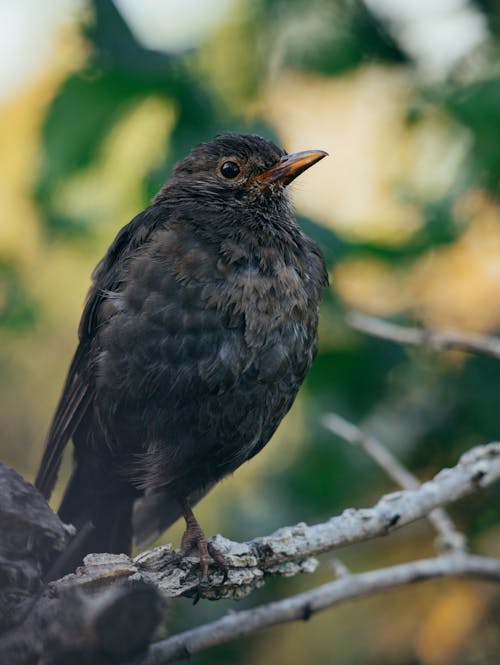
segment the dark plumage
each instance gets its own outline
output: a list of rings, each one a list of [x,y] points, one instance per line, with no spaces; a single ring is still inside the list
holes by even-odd
[[[121,230],[96,269],[80,325],[78,346],[48,436],[47,445],[35,484],[48,497],[53,489],[65,444],[72,436],[74,444],[74,470],[60,507],[59,516],[82,531],[73,564],[89,551],[130,552],[133,535],[138,544],[149,542],[183,513],[189,523],[183,549],[197,543],[203,556],[204,538],[189,509],[218,481],[260,451],[290,408],[316,353],[319,302],[328,277],[318,246],[303,233],[294,219],[285,187],[297,175],[327,154],[315,150],[288,156],[271,142],[251,135],[225,135],[196,147],[175,169],[150,206]]]

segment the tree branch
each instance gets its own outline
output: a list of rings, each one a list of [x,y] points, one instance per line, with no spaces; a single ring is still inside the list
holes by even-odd
[[[11,665],[31,665],[35,663],[91,663],[95,665],[108,665],[120,662],[140,653],[144,654],[153,638],[154,631],[163,617],[163,601],[154,587],[139,583],[135,585],[116,585],[97,594],[86,593],[71,588],[53,597],[46,595],[39,599],[21,624],[0,637],[0,662]]]
[[[40,505],[40,525],[25,524],[25,502],[36,505],[42,500],[37,490],[0,465],[0,480],[9,488],[19,488],[25,498],[19,510],[11,510],[11,503],[0,504],[0,520],[9,520],[11,537],[0,557],[0,572],[12,580],[6,599],[14,609],[20,597],[22,604],[14,622],[8,622],[0,639],[0,652],[14,665],[25,665],[42,655],[46,660],[62,658],[75,649],[97,665],[120,653],[126,658],[144,648],[161,615],[161,596],[204,596],[208,598],[241,597],[262,584],[265,575],[278,574],[287,575],[313,570],[317,564],[314,555],[350,544],[381,536],[427,515],[438,506],[449,504],[490,485],[500,477],[500,443],[492,443],[469,450],[454,468],[443,470],[433,479],[412,490],[404,490],[384,496],[372,508],[347,510],[324,523],[311,526],[303,524],[281,529],[270,536],[258,538],[247,543],[234,543],[218,536],[212,541],[225,556],[229,566],[227,577],[216,568],[212,571],[208,588],[200,589],[198,557],[187,557],[177,564],[169,545],[156,548],[132,560],[123,555],[89,555],[81,569],[43,588],[41,579],[33,586],[30,576],[9,575],[16,544],[37,529],[46,547],[29,552],[31,566],[42,569],[50,551],[57,552],[67,535],[45,502]],[[442,575],[466,575],[498,579],[500,562],[455,552],[434,559],[356,575],[346,575],[337,581],[293,598],[236,615],[178,636],[148,649],[145,663],[159,663],[236,637],[264,626],[309,615],[327,606],[393,586]],[[45,538],[52,530],[58,536]]]
[[[420,346],[426,346],[436,350],[456,349],[468,352],[486,354],[500,359],[500,338],[451,328],[442,329],[407,327],[385,321],[385,320],[356,311],[349,311],[346,316],[346,321],[349,326],[357,330],[372,336],[388,340],[405,345]]]
[[[380,591],[440,577],[465,576],[500,582],[500,560],[460,553],[453,553],[429,559],[425,559],[358,574],[349,574],[342,578],[303,593],[253,609],[229,614],[220,619],[153,644],[144,658],[134,661],[134,665],[162,665],[182,658],[186,658],[205,649],[233,640],[266,627],[295,620],[307,620],[315,613],[346,601],[371,595]]]
[[[399,460],[377,439],[337,414],[333,413],[324,414],[322,421],[325,428],[350,443],[358,446],[392,479],[404,489],[417,489],[421,484],[418,478],[403,466]],[[446,512],[443,508],[436,508],[427,515],[429,520],[439,535],[438,548],[443,551],[448,550],[465,550],[465,537],[459,532]]]
[[[264,583],[264,576],[271,574],[293,575],[299,572],[312,572],[318,563],[312,557],[347,545],[385,535],[398,528],[425,517],[437,507],[449,504],[490,485],[500,477],[500,443],[492,443],[472,449],[464,454],[456,466],[439,472],[433,479],[412,490],[403,490],[384,496],[373,507],[364,509],[348,509],[324,523],[310,526],[303,523],[280,529],[270,536],[260,537],[246,543],[236,543],[219,536],[212,539],[213,544],[227,558],[228,570],[226,577],[216,568],[211,571],[209,587],[200,591],[198,556],[187,557],[180,563],[171,561],[173,551],[170,545],[161,546],[140,555],[133,560],[123,555],[89,555],[85,560],[85,564],[76,574],[67,576],[52,584],[53,591],[76,586],[89,589],[103,588],[117,581],[135,581],[139,579],[155,585],[164,596],[199,595],[212,599],[243,597]]]
[[[62,553],[75,529],[66,527],[53,512],[40,492],[11,469],[0,463],[0,645],[0,662],[12,665],[26,665],[34,663],[60,663],[74,661],[78,654],[77,662],[103,665],[120,661],[145,651],[163,614],[163,601],[155,587],[141,582],[131,585],[115,585],[96,594],[86,593],[79,588],[69,587],[56,593],[48,592],[43,579],[53,559]]]

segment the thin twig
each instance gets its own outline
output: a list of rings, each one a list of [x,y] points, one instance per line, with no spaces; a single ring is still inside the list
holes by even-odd
[[[421,484],[418,478],[402,465],[400,461],[381,442],[341,416],[333,412],[323,415],[322,422],[325,428],[350,443],[358,446],[385,471],[387,475],[403,488],[413,490],[418,488]],[[438,545],[440,550],[464,550],[466,545],[464,535],[458,531],[446,511],[439,506],[431,512],[428,517],[439,536]]]
[[[263,605],[254,609],[229,614],[222,618],[197,628],[192,629],[151,645],[145,657],[134,661],[134,665],[163,665],[178,659],[187,658],[196,653],[241,637],[266,627],[296,620],[307,620],[315,613],[346,601],[371,595],[383,590],[441,577],[463,576],[500,582],[500,560],[460,553],[453,553],[429,559],[425,559],[358,574],[351,574],[306,592],[295,595],[283,600]]]
[[[349,326],[357,330],[373,336],[405,345],[426,346],[436,350],[456,349],[468,352],[486,354],[500,359],[500,338],[451,328],[436,329],[430,328],[406,327],[357,311],[349,311],[346,316],[346,321]]]

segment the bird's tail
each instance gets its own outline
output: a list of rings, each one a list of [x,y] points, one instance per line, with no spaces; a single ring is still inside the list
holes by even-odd
[[[82,562],[84,557],[90,553],[121,553],[130,554],[132,546],[132,514],[133,504],[136,497],[128,485],[105,477],[81,463],[77,463],[66,490],[58,513],[62,521],[75,526],[77,533],[66,549],[54,563],[48,575],[49,579],[55,579],[75,570]]]

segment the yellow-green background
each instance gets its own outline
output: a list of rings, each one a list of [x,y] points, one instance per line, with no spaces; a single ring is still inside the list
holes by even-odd
[[[155,33],[157,50],[147,47],[130,18],[128,24],[111,0],[35,2],[7,0],[2,9],[4,38],[18,39],[29,56],[40,47],[26,27],[45,34],[45,47],[33,72],[25,77],[18,59],[2,57],[0,69],[19,80],[0,102],[0,457],[32,480],[45,435],[76,341],[76,330],[91,271],[118,229],[149,201],[175,162],[196,143],[224,130],[257,131],[291,150],[322,148],[331,155],[293,185],[297,211],[305,229],[321,244],[329,265],[332,285],[322,310],[320,354],[297,403],[264,453],[221,484],[196,510],[207,533],[219,532],[236,539],[248,539],[298,521],[318,521],[349,506],[368,506],[394,485],[361,453],[321,429],[321,414],[332,408],[382,438],[422,479],[453,463],[466,448],[500,437],[500,365],[493,359],[406,349],[356,334],[343,324],[345,310],[352,307],[404,322],[457,327],[494,334],[500,327],[500,11],[494,1],[421,2],[428,24],[428,55],[414,52],[405,32],[415,27],[410,18],[400,23],[358,0],[184,2],[154,1],[144,2],[145,35]],[[192,658],[193,664],[220,663],[491,665],[500,662],[500,597],[493,587],[480,583],[450,580],[404,589],[328,611],[305,624],[285,625]],[[226,612],[284,596],[332,578],[327,557],[316,575],[272,582],[241,603],[172,603],[168,630],[177,631]],[[378,542],[361,544],[338,554],[355,571],[432,554],[433,534],[424,522]],[[470,537],[471,549],[500,556],[500,493],[498,487],[453,508],[452,515]],[[445,10],[453,20],[464,11],[465,31],[479,20],[483,32],[451,67],[434,28]],[[27,12],[13,37],[5,18],[8,4]],[[34,23],[32,14],[44,6],[58,18]],[[146,7],[156,3],[157,25],[148,24]],[[183,42],[183,27],[193,22],[202,26]],[[179,539],[178,526],[165,537]],[[402,0],[399,7],[419,4]]]

